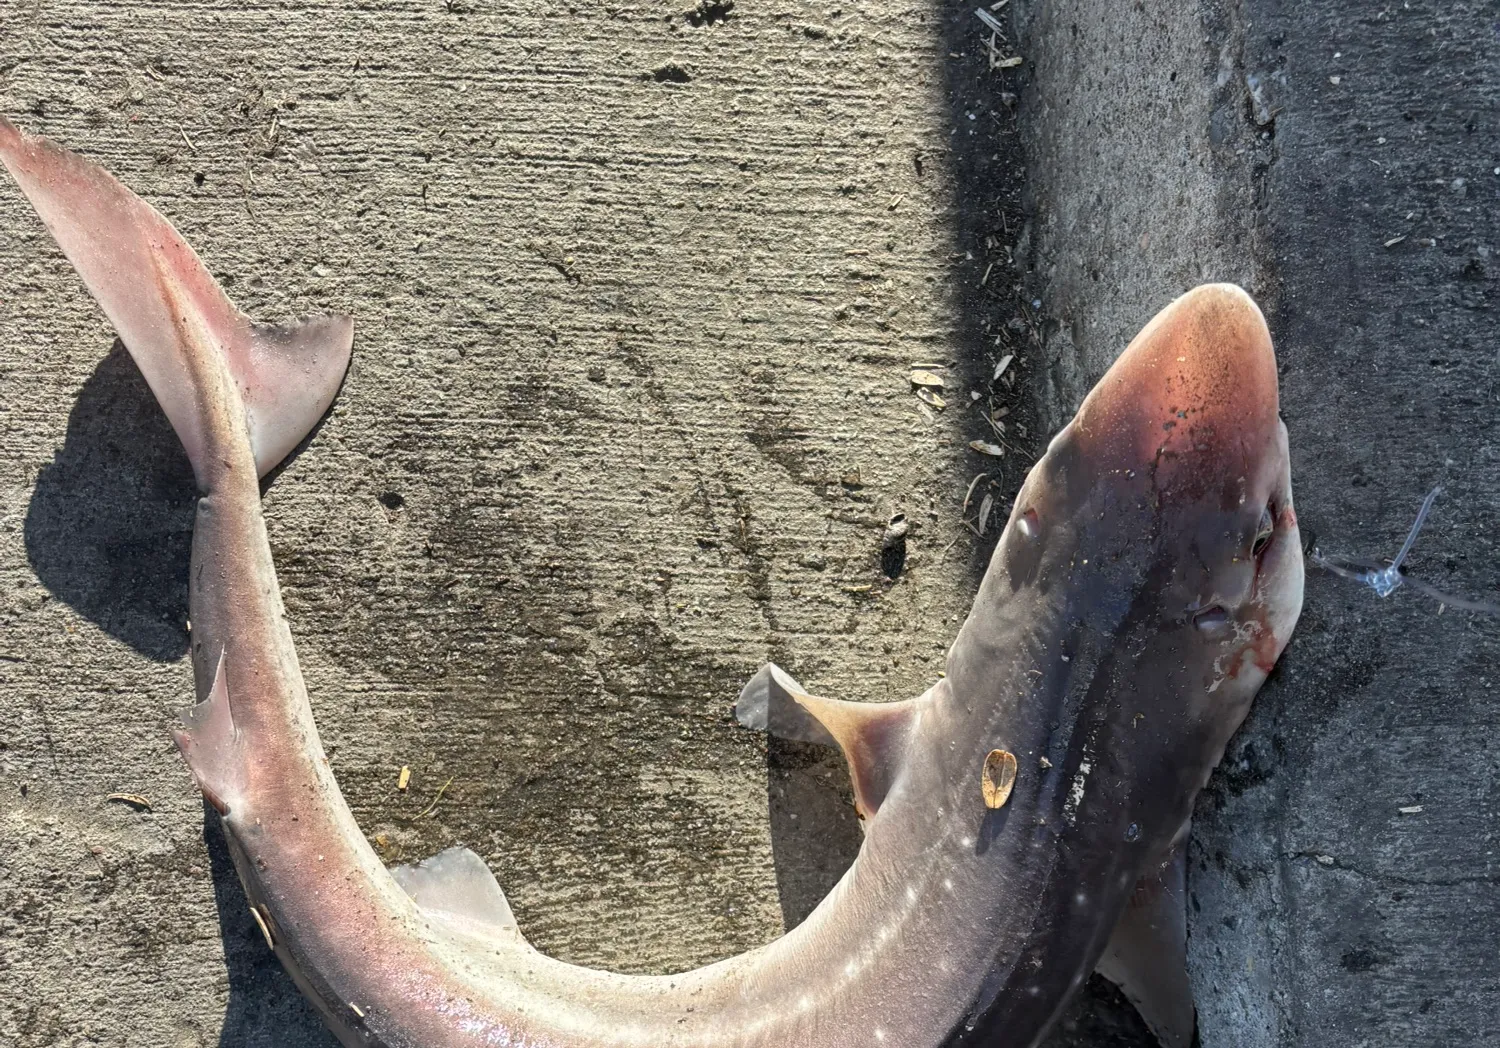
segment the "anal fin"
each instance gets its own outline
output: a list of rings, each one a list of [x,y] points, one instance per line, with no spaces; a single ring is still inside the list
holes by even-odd
[[[1119,987],[1164,1048],[1190,1048],[1195,1030],[1195,1009],[1186,964],[1185,841],[1179,839],[1165,863],[1140,880],[1095,970]]]
[[[899,772],[909,731],[919,707],[920,700],[885,703],[850,702],[811,696],[781,668],[768,662],[745,686],[735,707],[737,720],[745,727],[766,731],[777,737],[838,747],[848,762],[857,810],[865,818],[875,815]]]
[[[482,858],[465,847],[452,847],[417,863],[392,867],[390,871],[396,881],[429,917],[469,936],[514,944],[526,944],[502,889]]]
[[[210,692],[204,701],[179,713],[183,726],[174,733],[179,749],[204,796],[221,816],[228,815],[241,800],[245,779],[245,760],[241,740],[232,716],[226,670],[226,656],[221,653]]]

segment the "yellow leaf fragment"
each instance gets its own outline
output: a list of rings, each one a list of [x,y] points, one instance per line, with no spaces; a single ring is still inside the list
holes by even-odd
[[[256,923],[263,935],[268,948],[274,951],[275,947],[275,942],[267,920],[258,907],[252,904],[250,910]]]
[[[1013,788],[1017,772],[1017,761],[1014,755],[1008,751],[996,749],[989,753],[984,763],[981,784],[983,797],[987,808],[999,809],[1007,803]]]

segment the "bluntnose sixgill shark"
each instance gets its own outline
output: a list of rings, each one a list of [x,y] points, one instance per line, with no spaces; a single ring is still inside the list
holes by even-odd
[[[283,612],[260,506],[259,479],[303,439],[334,399],[350,358],[352,322],[324,317],[286,328],[256,327],[237,310],[167,220],[95,165],[0,121],[0,157],[116,327],[186,447],[200,491],[191,562],[192,655],[198,699],[176,735],[192,775],[221,819],[256,919],[276,954],[345,1045],[391,1048],[836,1048],[1034,1045],[1095,965],[1120,983],[1167,1046],[1187,1045],[1195,1022],[1183,961],[1182,842],[1195,798],[1290,636],[1301,608],[1302,566],[1271,340],[1257,305],[1233,285],[1201,286],[1171,303],[1135,337],[1029,473],[941,678],[919,698],[884,704],[818,699],[771,665],[752,678],[738,704],[742,722],[844,748],[866,833],[857,861],[807,921],[766,947],[675,976],[625,976],[567,965],[536,952],[522,936],[495,878],[475,854],[455,847],[423,863],[387,870],[359,830],[326,762]]]

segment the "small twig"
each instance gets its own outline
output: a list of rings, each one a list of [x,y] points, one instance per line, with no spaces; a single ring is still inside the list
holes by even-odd
[[[988,11],[981,8],[974,10],[975,16],[988,28],[994,32],[1003,34],[1004,28],[997,18]]]
[[[454,780],[451,776],[438,791],[430,805],[416,817],[421,819],[431,813],[436,807],[447,789]]]

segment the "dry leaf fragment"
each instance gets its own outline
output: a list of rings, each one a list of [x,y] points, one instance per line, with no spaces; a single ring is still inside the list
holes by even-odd
[[[989,29],[993,32],[1004,34],[1004,28],[997,18],[984,9],[981,8],[974,11],[975,16]]]
[[[411,771],[409,766],[403,765],[400,770],[398,778],[397,789],[404,792],[408,787],[411,777]]]
[[[1424,809],[1424,805],[1412,805],[1398,808],[1398,812],[1402,814],[1415,814],[1422,813]]]
[[[945,379],[931,371],[922,369],[911,370],[909,377],[911,383],[916,386],[942,389],[946,387]]]
[[[979,453],[995,457],[1002,457],[1004,454],[1004,449],[999,445],[979,440],[974,440],[969,443],[969,447],[973,450]]]
[[[106,797],[106,801],[124,803],[136,808],[149,812],[153,810],[150,801],[142,795],[129,793],[112,793]]]
[[[966,491],[963,502],[961,515],[966,515],[974,489],[976,488],[980,480],[989,474],[981,472],[972,479]]]
[[[256,923],[263,935],[268,948],[274,951],[275,947],[275,943],[268,923],[266,919],[262,914],[259,908],[252,904],[250,910],[254,918]]]
[[[992,381],[999,380],[1014,360],[1014,354],[1005,354],[996,365],[993,374]]]
[[[993,505],[993,499],[992,494],[986,493],[981,503],[978,524],[979,533],[982,537],[986,533],[987,524]]]
[[[1014,755],[1008,751],[996,749],[990,752],[984,762],[981,785],[985,804],[989,809],[998,809],[1004,806],[1008,800],[1013,788],[1017,772],[1017,761]]]
[[[936,409],[941,410],[946,407],[946,401],[936,393],[927,388],[918,388],[916,392],[919,399],[930,406]]]

